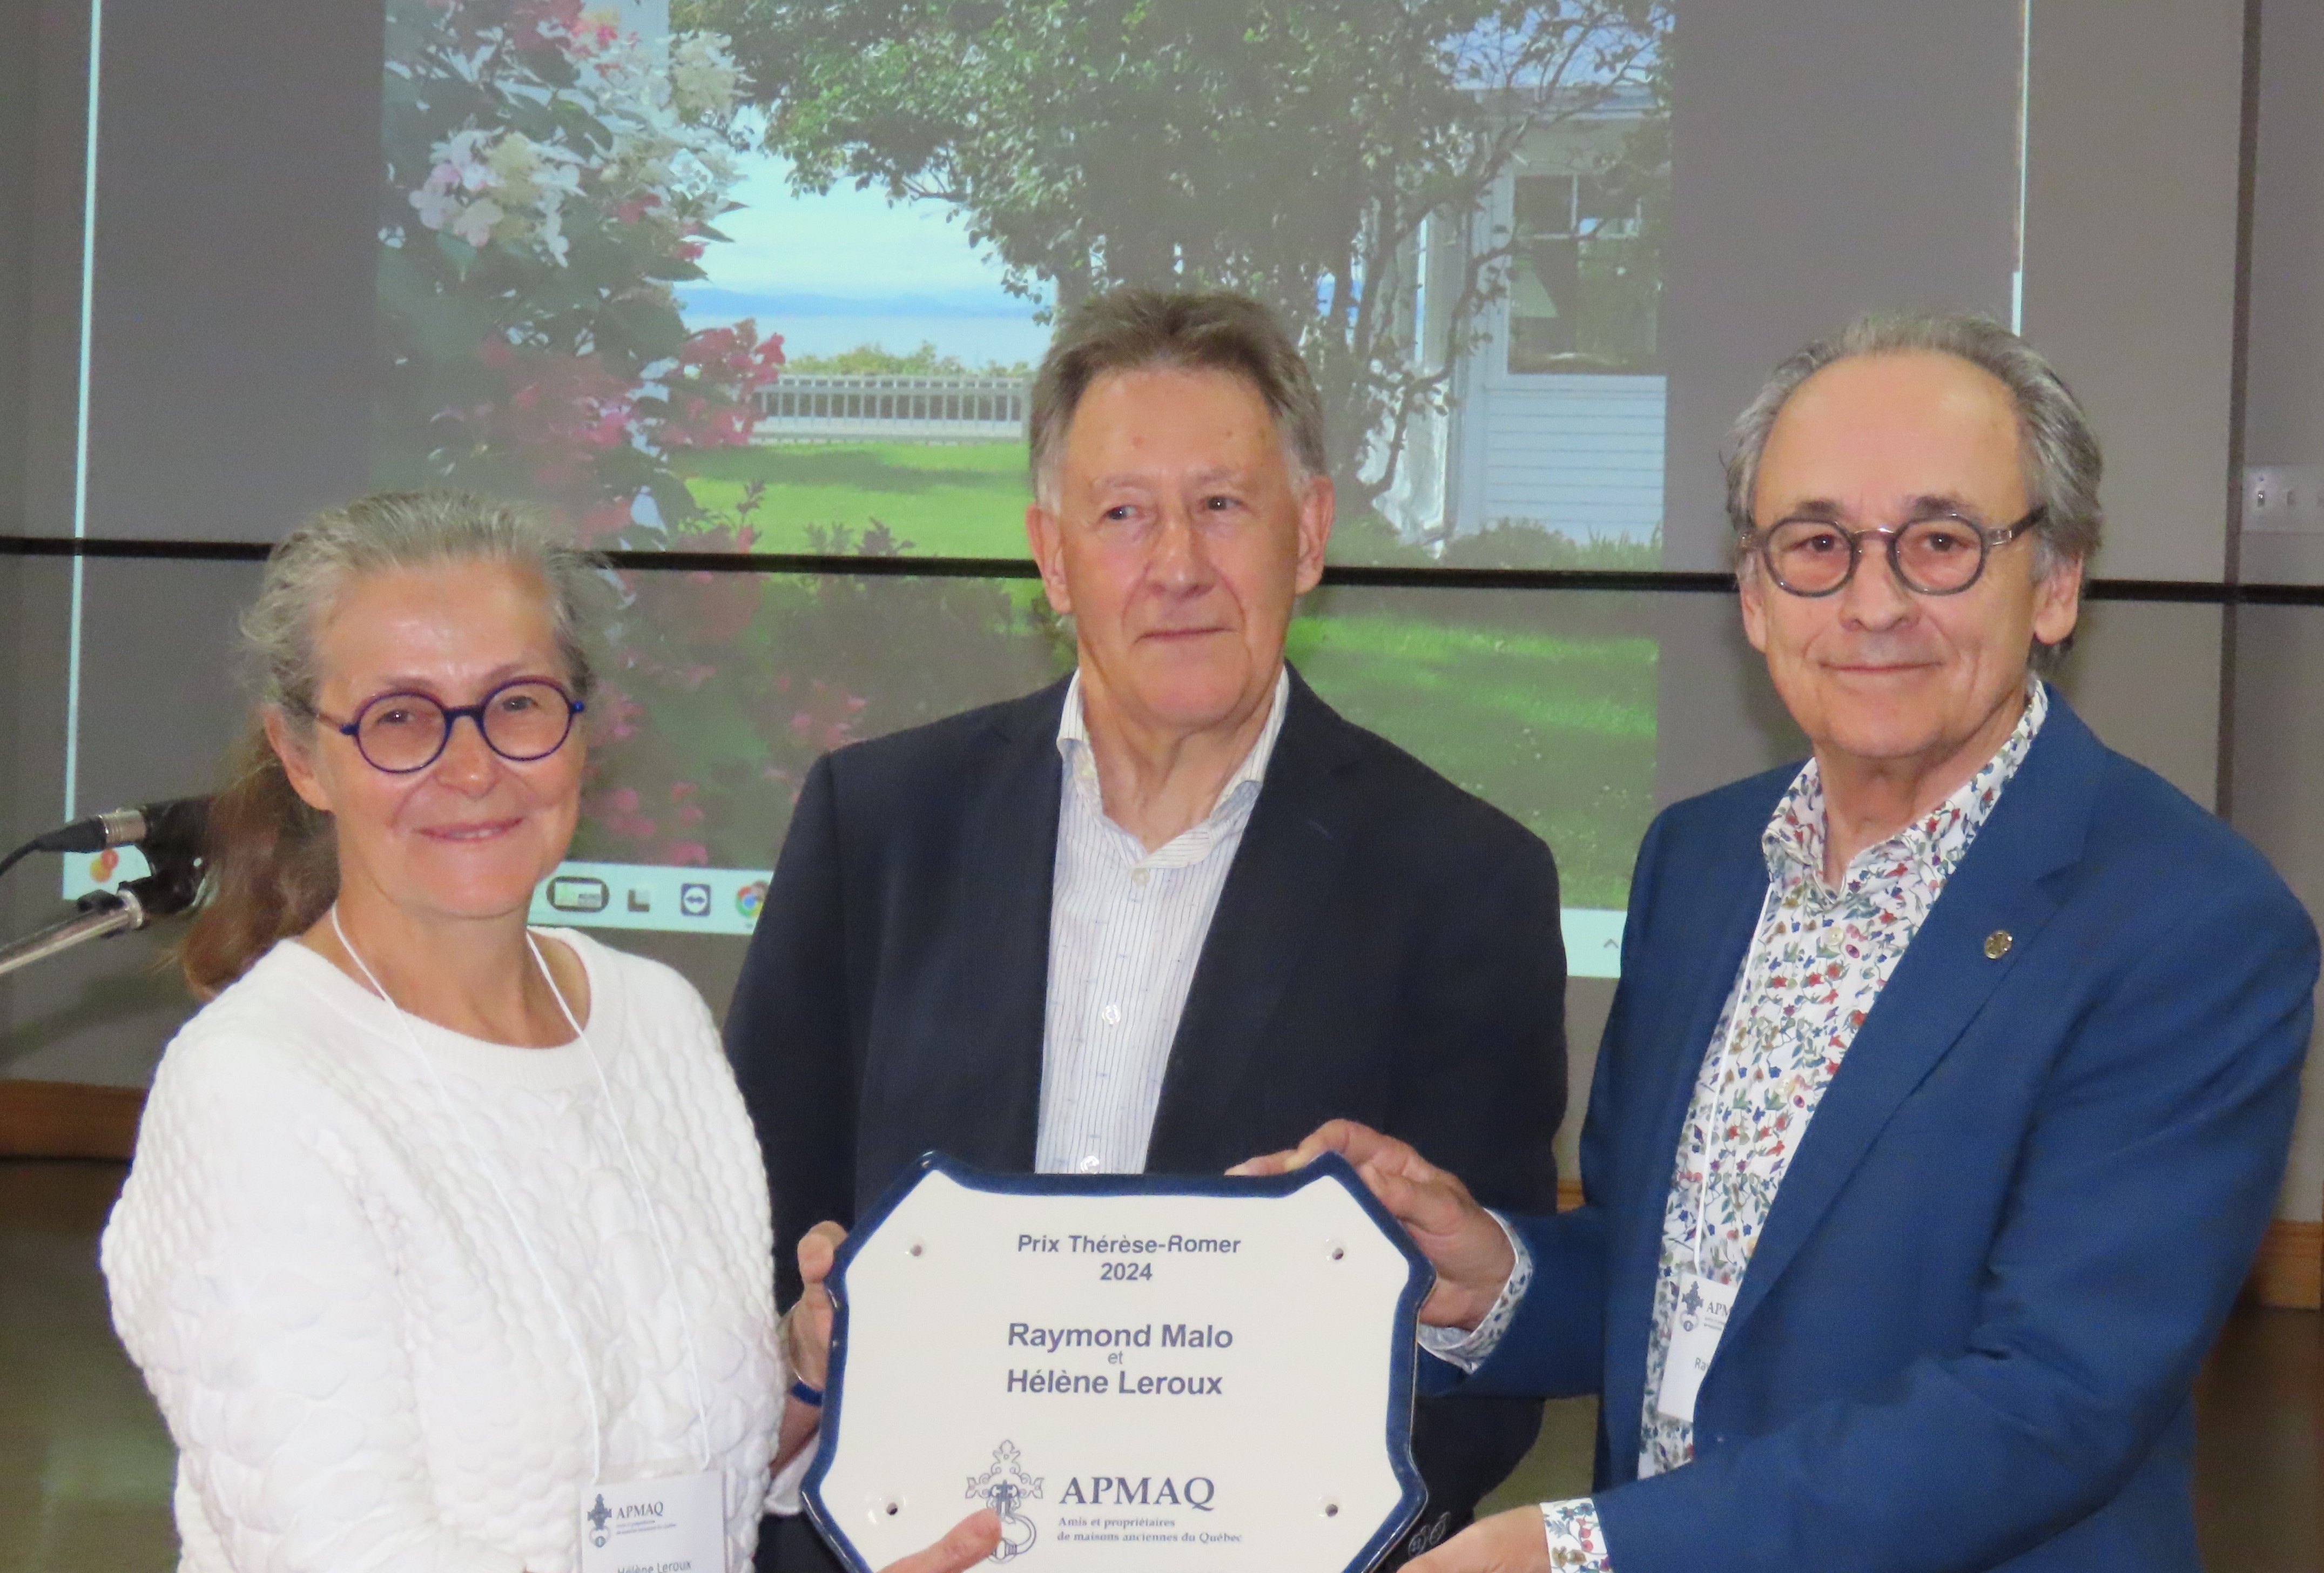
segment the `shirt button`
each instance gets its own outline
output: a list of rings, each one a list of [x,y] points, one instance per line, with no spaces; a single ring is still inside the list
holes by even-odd
[[[1143,886],[1148,884],[1151,873],[1150,869],[1142,866],[1132,869],[1130,875],[1131,882],[1136,885]]]
[[[1092,1154],[1084,1157],[1080,1161],[1079,1167],[1084,1173],[1095,1173],[1101,1170],[1102,1161],[1099,1155]]]
[[[1122,1014],[1120,1008],[1118,1004],[1109,1004],[1102,1012],[1102,1019],[1107,1025],[1117,1025],[1120,1022]]]

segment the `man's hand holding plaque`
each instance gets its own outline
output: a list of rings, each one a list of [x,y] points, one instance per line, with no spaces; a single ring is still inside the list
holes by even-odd
[[[1278,1176],[1296,1172],[1329,1152],[1340,1155],[1412,1238],[1435,1271],[1434,1286],[1420,1309],[1418,1320],[1429,1326],[1473,1328],[1491,1309],[1514,1267],[1514,1254],[1507,1235],[1456,1175],[1433,1165],[1407,1143],[1349,1120],[1328,1121],[1294,1149],[1254,1158],[1228,1171],[1237,1177]]]
[[[1250,1160],[1231,1170],[1236,1175],[1273,1176],[1296,1172],[1327,1154],[1337,1154],[1351,1166],[1374,1196],[1395,1216],[1435,1269],[1435,1286],[1420,1310],[1419,1320],[1431,1326],[1473,1329],[1491,1311],[1512,1272],[1516,1258],[1506,1231],[1474,1198],[1458,1177],[1428,1162],[1411,1145],[1353,1122],[1336,1120],[1323,1125],[1296,1148]],[[1539,1508],[1528,1505],[1479,1519],[1451,1540],[1406,1563],[1404,1573],[1548,1573],[1550,1563]]]

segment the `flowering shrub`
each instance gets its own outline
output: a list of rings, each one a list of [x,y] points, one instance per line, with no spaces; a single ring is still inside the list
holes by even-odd
[[[779,374],[782,341],[751,323],[689,333],[672,285],[703,274],[699,263],[736,178],[734,115],[742,83],[722,36],[697,32],[648,41],[573,0],[391,0],[387,12],[380,281],[384,369],[381,467],[390,484],[453,484],[556,503],[595,539],[644,546],[678,543],[698,513],[670,460],[676,453],[747,441],[755,418],[754,394]]]
[[[827,750],[1030,689],[1063,671],[1065,643],[1038,598],[1022,602],[991,581],[831,574],[807,576],[655,571],[623,574],[630,606],[593,735],[602,768],[593,783],[576,856],[748,867],[770,865],[808,766]],[[897,542],[833,533],[821,542],[827,550],[873,556],[893,555]],[[724,543],[748,551],[750,500]]]
[[[549,503],[601,547],[750,551],[757,493],[724,517],[703,511],[679,473],[685,453],[747,442],[757,417],[753,395],[780,375],[781,338],[752,324],[688,331],[672,285],[696,277],[736,178],[734,111],[744,85],[720,35],[697,32],[643,40],[575,0],[388,0],[379,291],[383,365],[375,449],[382,485],[446,485]],[[745,867],[770,863],[807,766],[830,747],[1032,687],[1054,671],[1050,643],[1002,588],[990,584],[657,571],[622,573],[605,686],[592,708],[593,759],[576,857]],[[884,530],[828,541],[836,551],[892,552]]]

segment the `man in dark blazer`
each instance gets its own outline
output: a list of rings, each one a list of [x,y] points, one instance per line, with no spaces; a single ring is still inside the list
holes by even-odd
[[[1318,399],[1294,347],[1262,309],[1240,298],[1122,291],[1088,301],[1065,323],[1037,381],[1030,427],[1037,495],[1028,530],[1053,606],[1075,620],[1077,673],[1039,693],[840,751],[817,762],[805,783],[727,1022],[727,1048],[766,1153],[785,1303],[801,1294],[794,1247],[818,1219],[849,1223],[931,1149],[991,1170],[1210,1174],[1338,1116],[1374,1124],[1462,1168],[1495,1205],[1532,1211],[1554,1206],[1553,1138],[1564,1105],[1563,965],[1554,864],[1538,837],[1326,706],[1283,662],[1294,599],[1317,583],[1333,514]],[[1420,1404],[1415,1448],[1431,1502],[1416,1532],[1425,1545],[1458,1528],[1534,1440],[1538,1401]],[[775,1521],[766,1563],[805,1568],[825,1556],[798,1520]]]
[[[2062,644],[2074,626],[2081,563],[2097,541],[2098,450],[2070,393],[2014,334],[1975,319],[1874,318],[1789,361],[1738,425],[1729,479],[1747,629],[1815,757],[1671,808],[1648,832],[1633,884],[1619,987],[1600,1049],[1582,1143],[1583,1208],[1499,1224],[1403,1143],[1341,1125],[1251,1169],[1284,1169],[1328,1146],[1351,1154],[1439,1265],[1440,1291],[1423,1319],[1474,1332],[1433,1385],[1464,1393],[1602,1395],[1594,1494],[1488,1519],[1412,1566],[1421,1573],[2036,1569],[2196,1573],[2190,1386],[2246,1272],[2277,1197],[2310,1027],[2319,947],[2308,916],[2253,847],[2153,773],[2109,751],[2026,666],[2031,648]]]

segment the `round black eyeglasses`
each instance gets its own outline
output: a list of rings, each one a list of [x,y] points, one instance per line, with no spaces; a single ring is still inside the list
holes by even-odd
[[[1854,578],[1867,536],[1883,540],[1891,570],[1907,589],[1924,596],[1947,596],[1967,591],[1981,576],[1989,554],[2038,524],[2047,511],[2039,505],[2014,523],[1989,529],[1951,514],[1913,520],[1894,530],[1850,532],[1830,521],[1794,517],[1782,520],[1748,539],[1747,549],[1756,551],[1775,585],[1796,597],[1819,597],[1836,594]]]
[[[546,758],[562,746],[586,706],[551,680],[522,678],[498,686],[472,706],[447,707],[427,694],[400,690],[380,694],[366,701],[349,722],[340,723],[316,712],[352,740],[366,763],[386,773],[411,773],[430,766],[447,749],[454,723],[464,717],[474,720],[485,745],[503,758],[518,763]]]

